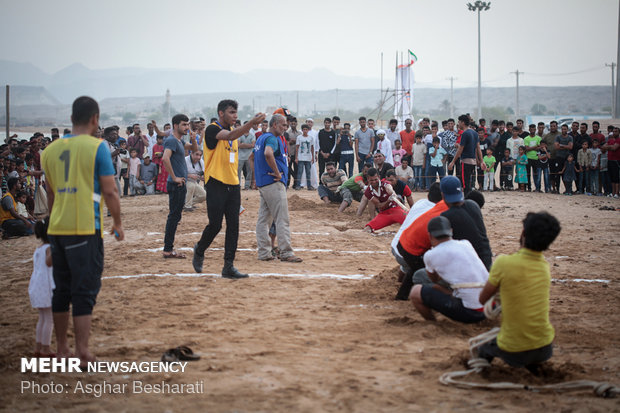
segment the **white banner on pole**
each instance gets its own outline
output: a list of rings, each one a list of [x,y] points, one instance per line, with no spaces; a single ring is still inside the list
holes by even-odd
[[[395,94],[394,116],[398,121],[398,128],[401,130],[405,128],[404,121],[409,118],[413,121],[414,119],[412,115],[412,92],[414,81],[414,75],[410,65],[401,65],[397,67],[397,87]]]

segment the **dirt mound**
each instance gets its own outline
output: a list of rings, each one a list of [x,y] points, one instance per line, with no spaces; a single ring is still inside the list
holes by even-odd
[[[320,205],[310,200],[302,198],[298,195],[294,194],[288,198],[289,210],[292,211],[305,211],[313,209],[317,209]]]

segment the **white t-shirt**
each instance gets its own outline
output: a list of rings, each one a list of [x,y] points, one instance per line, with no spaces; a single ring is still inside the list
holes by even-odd
[[[405,177],[413,178],[414,174],[412,168],[409,166],[406,167],[406,169],[402,169],[402,163],[401,166],[396,167],[395,170],[397,177]]]
[[[423,258],[427,272],[434,272],[451,285],[456,285],[464,283],[478,283],[483,286],[488,279],[489,274],[470,242],[466,240],[451,240],[443,242],[425,253]],[[462,300],[464,307],[471,309],[478,309],[482,307],[479,301],[479,297],[482,287],[476,287],[474,288],[454,288],[453,296]]]
[[[406,218],[391,242],[392,251],[401,258],[403,258],[398,251],[397,247],[400,238],[404,230],[408,228],[418,217],[432,208],[436,204],[426,199],[421,199],[416,202],[407,214]],[[407,168],[412,171],[410,167]],[[399,167],[398,169],[403,169]]]
[[[298,161],[305,161],[312,162],[312,147],[314,144],[314,138],[309,135],[307,136],[299,135],[297,138],[297,145],[299,146]]]
[[[204,173],[204,164],[203,157],[201,157],[199,161],[196,163],[192,163],[191,155],[189,155],[185,157],[185,158],[187,169],[188,174],[193,174],[198,175],[201,177],[197,180],[200,181],[202,180],[201,172]]]
[[[394,165],[391,141],[386,137],[382,140],[377,139],[376,143],[377,147],[377,150],[381,151],[382,155],[383,153],[385,157],[385,162]]]

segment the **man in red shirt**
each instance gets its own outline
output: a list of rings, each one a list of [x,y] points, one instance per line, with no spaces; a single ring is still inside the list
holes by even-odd
[[[597,121],[593,121],[592,123],[592,127],[593,133],[589,136],[594,140],[598,140],[599,142],[599,146],[601,146],[605,144],[605,136],[601,133],[600,132],[600,123]]]
[[[368,169],[368,180],[369,184],[364,195],[368,201],[371,208],[375,208],[380,211],[371,221],[366,224],[364,231],[373,232],[380,229],[395,223],[402,224],[406,218],[406,214],[391,198],[394,193],[393,189],[389,183],[381,182],[378,171],[374,168]]]
[[[611,184],[612,182],[612,193],[614,198],[619,198],[620,180],[620,130],[618,127],[614,127],[612,136],[610,136],[606,144],[602,146],[602,149],[607,151],[608,155],[608,168]]]
[[[405,129],[400,132],[402,148],[406,151],[408,156],[412,156],[412,146],[415,141],[415,131],[412,130],[412,119],[405,119]]]

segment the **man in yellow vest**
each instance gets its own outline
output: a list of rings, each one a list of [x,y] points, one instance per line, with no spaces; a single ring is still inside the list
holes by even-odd
[[[226,230],[224,259],[225,263],[222,272],[222,277],[232,279],[247,278],[247,274],[240,273],[233,265],[237,246],[239,229],[240,189],[238,174],[238,138],[248,133],[252,127],[257,127],[265,118],[265,114],[259,113],[243,126],[233,129],[237,116],[238,103],[233,100],[221,100],[218,105],[218,119],[206,128],[203,141],[204,164],[205,168],[204,172],[207,208],[209,223],[204,229],[199,242],[194,246],[193,263],[194,270],[198,273],[202,272],[204,253],[221,229],[223,217],[226,217]]]
[[[4,237],[29,235],[33,234],[33,225],[24,217],[17,213],[17,205],[16,196],[20,186],[18,178],[13,177],[8,179],[7,184],[8,191],[2,198],[0,205],[0,225],[4,233]]]
[[[49,209],[51,213],[48,232],[52,255],[55,288],[52,300],[57,343],[57,353],[59,357],[68,357],[71,353],[67,338],[70,304],[72,308],[76,345],[76,356],[80,358],[82,365],[95,359],[88,347],[92,313],[100,287],[104,261],[103,240],[103,206],[101,200],[102,196],[113,219],[111,232],[120,242],[124,237],[120,214],[120,202],[114,178],[115,173],[109,149],[104,140],[93,137],[98,130],[99,110],[97,102],[89,97],[83,96],[74,100],[72,112],[73,133],[55,141],[42,153],[41,162],[46,175]]]

